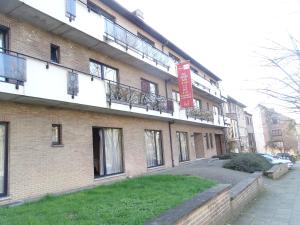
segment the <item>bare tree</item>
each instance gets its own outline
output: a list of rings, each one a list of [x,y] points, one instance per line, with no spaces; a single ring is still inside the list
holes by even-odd
[[[264,48],[269,52],[268,56],[264,56],[263,58],[267,65],[277,69],[279,73],[271,77],[263,78],[268,80],[268,84],[258,89],[259,92],[267,95],[280,101],[284,106],[288,108],[290,112],[300,113],[300,49],[299,51],[300,42],[291,36],[290,35],[291,46],[287,47],[275,42],[273,42],[274,47],[270,48]]]

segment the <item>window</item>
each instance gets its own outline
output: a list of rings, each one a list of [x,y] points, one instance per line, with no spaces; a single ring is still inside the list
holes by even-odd
[[[137,35],[138,37],[144,41],[152,46],[155,46],[155,43],[151,40],[145,36],[138,32]]]
[[[95,75],[93,76],[99,77],[103,79],[110,80],[116,82],[120,81],[119,80],[119,74],[118,69],[116,69],[107,65],[101,63],[94,60],[90,59],[90,74]]]
[[[158,85],[156,83],[143,79],[141,79],[141,88],[143,92],[148,93],[156,94],[157,96],[158,92]]]
[[[172,91],[172,99],[177,102],[181,101],[180,100],[180,96],[179,92],[175,91]]]
[[[94,12],[105,17],[106,18],[114,22],[115,21],[115,17],[112,15],[108,13],[100,7],[94,3],[88,0],[87,3],[88,9],[89,9]]]
[[[194,108],[195,107],[199,109],[201,109],[201,106],[202,104],[200,99],[193,99],[194,104]]]
[[[66,0],[66,17],[68,17],[71,23],[72,20],[75,20],[76,14],[76,0]]]
[[[51,62],[56,63],[60,63],[60,47],[56,45],[52,44],[50,46]]]
[[[8,143],[7,144],[8,140],[7,134],[8,136],[7,128],[7,124],[5,123],[1,123],[0,121],[0,197],[6,196],[7,194],[7,178],[8,170],[7,163],[8,159],[7,155]]]
[[[207,133],[205,134],[206,142],[206,148],[209,149],[210,148],[209,139],[209,134]]]
[[[213,148],[214,148],[213,141],[213,136],[210,132],[209,136],[210,138],[210,147]]]
[[[93,128],[93,148],[94,170],[94,178],[105,176],[122,173],[124,172],[123,162],[122,143],[122,129],[116,128]]]
[[[60,124],[52,124],[52,145],[62,145],[62,125]]]
[[[273,137],[274,136],[281,136],[282,134],[281,130],[279,129],[275,129],[277,130],[272,130],[271,132]]]
[[[162,140],[161,131],[151,130],[145,130],[145,141],[146,147],[147,163],[147,167],[149,168],[163,165],[164,163],[163,157]]]
[[[176,132],[177,136],[178,149],[179,153],[179,160],[180,162],[187,161],[189,160],[189,156],[188,139],[188,133],[186,132]]]
[[[280,121],[276,118],[272,118],[272,124],[278,124],[279,122]]]
[[[180,58],[169,52],[169,56],[174,62],[176,64],[180,63]]]

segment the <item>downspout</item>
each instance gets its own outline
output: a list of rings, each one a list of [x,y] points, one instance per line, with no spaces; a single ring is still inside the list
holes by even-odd
[[[169,134],[170,146],[171,153],[172,167],[173,167],[175,166],[174,161],[173,146],[172,138],[171,129],[171,124],[174,124],[174,121],[168,121],[169,130]]]
[[[171,124],[174,124],[174,121],[168,121],[169,135],[170,147],[171,153],[172,167],[174,167],[175,166],[174,161],[173,146],[172,137],[171,128]],[[165,87],[166,97],[168,100],[168,91],[167,86],[168,80],[165,80]]]

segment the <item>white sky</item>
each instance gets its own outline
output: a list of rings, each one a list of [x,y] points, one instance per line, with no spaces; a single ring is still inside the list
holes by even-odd
[[[280,111],[285,112],[274,101],[253,91],[258,84],[262,82],[260,78],[274,75],[274,71],[265,67],[259,55],[264,54],[262,47],[273,47],[272,41],[278,42],[284,45],[289,45],[289,33],[300,40],[300,31],[299,27],[300,15],[300,0],[198,0],[116,0],[132,12],[139,7],[144,13],[145,22],[151,26],[210,70],[222,79],[222,86],[228,94],[247,105],[251,108],[260,103]],[[294,114],[289,116],[296,117]]]

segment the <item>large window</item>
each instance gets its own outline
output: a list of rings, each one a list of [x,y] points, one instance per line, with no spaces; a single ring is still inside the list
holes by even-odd
[[[151,130],[145,130],[145,142],[146,146],[147,162],[147,168],[159,166],[164,164],[163,155],[162,142],[162,138],[161,131]]]
[[[99,177],[111,175],[121,173],[123,172],[123,165],[122,142],[122,130],[117,128],[93,128],[93,146],[94,168],[94,175],[96,178]]]
[[[188,139],[188,133],[186,132],[177,132],[177,141],[179,153],[179,160],[180,162],[187,161],[189,160],[189,156]]]
[[[158,85],[156,83],[143,79],[141,79],[141,88],[143,92],[155,94],[157,95],[158,93]]]
[[[90,60],[90,74],[91,74],[95,76],[99,77],[103,79],[110,80],[116,82],[120,81],[119,80],[118,70],[114,68],[96,61],[91,59]]]
[[[7,194],[7,126],[5,123],[1,123],[0,121],[0,197],[6,196]]]

